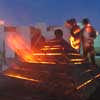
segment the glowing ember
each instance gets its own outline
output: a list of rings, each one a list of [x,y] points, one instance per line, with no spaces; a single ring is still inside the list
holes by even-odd
[[[63,47],[59,45],[49,46],[45,45],[44,47],[39,50],[42,50],[44,51],[49,50],[64,50],[64,47]]]
[[[59,50],[59,48],[54,47],[52,48],[43,48],[40,50]],[[65,48],[60,48],[63,49]]]
[[[26,80],[38,83],[41,81],[37,80],[36,80],[32,78],[28,78],[24,76],[12,74],[11,73],[9,74],[4,74],[7,76],[20,79],[25,80]]]
[[[74,64],[82,64],[82,62],[74,62]]]
[[[93,79],[88,80],[82,84],[76,87],[77,90],[82,89],[80,88],[84,87],[95,80],[99,78],[100,78],[100,74],[97,74],[97,75],[92,78]]]
[[[99,78],[100,76],[100,74],[98,74],[94,77],[97,78]]]
[[[93,81],[93,79],[91,79],[87,81],[80,85],[76,88],[78,90],[85,86]]]
[[[84,61],[84,59],[72,59],[69,61]]]
[[[55,56],[59,56],[63,54],[61,53],[34,53],[31,55],[35,55],[33,56],[37,55],[41,56],[40,55],[44,56],[47,55],[51,56],[54,55]]]
[[[80,54],[76,53],[68,53],[68,55],[80,56]]]
[[[75,39],[72,35],[69,39],[72,47],[77,50],[78,49],[80,48],[80,39]]]

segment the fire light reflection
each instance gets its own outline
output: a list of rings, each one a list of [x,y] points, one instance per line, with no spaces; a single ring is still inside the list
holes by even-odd
[[[80,38],[76,39],[72,36],[71,35],[69,39],[72,47],[77,50],[80,48]]]

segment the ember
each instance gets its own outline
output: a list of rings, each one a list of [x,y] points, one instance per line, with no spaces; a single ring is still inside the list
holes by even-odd
[[[93,77],[93,78],[88,80],[82,84],[76,87],[78,88],[75,89],[79,90],[83,87],[84,87],[89,84],[96,80],[96,79],[100,78],[100,74],[97,74],[97,75]]]
[[[32,78],[28,78],[24,76],[15,74],[7,73],[4,75],[14,78],[18,78],[19,79],[26,80],[38,83],[41,81],[37,80],[36,80]]]

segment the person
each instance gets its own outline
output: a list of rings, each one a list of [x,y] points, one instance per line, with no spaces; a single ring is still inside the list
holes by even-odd
[[[88,58],[88,60],[90,60],[92,64],[96,65],[95,64],[95,53],[94,44],[94,40],[96,37],[96,30],[91,26],[85,26],[83,30],[82,31],[82,40],[83,52],[83,56]]]
[[[84,27],[91,26],[91,23],[89,19],[87,18],[83,18],[81,23],[82,23]]]
[[[61,29],[57,29],[56,31],[55,29],[54,35],[55,33],[55,38],[50,41],[53,41],[53,45],[62,45],[60,46],[64,47],[64,51],[67,53],[68,52],[72,52],[73,51],[74,53],[74,50],[67,41],[64,40],[63,35],[63,31]]]

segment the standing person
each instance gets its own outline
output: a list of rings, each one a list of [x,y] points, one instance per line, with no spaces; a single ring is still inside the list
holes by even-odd
[[[80,50],[80,28],[77,24],[77,22],[75,18],[73,18],[71,19],[66,21],[65,25],[67,30],[70,30],[66,32],[69,32],[65,34],[69,35],[67,37],[67,39],[71,46],[73,48],[79,52]]]
[[[71,29],[72,29],[74,25],[75,27],[77,23],[75,18],[74,18],[67,20],[64,25],[64,39],[69,43],[70,43],[69,39],[71,35]]]
[[[96,33],[95,29],[91,26],[85,26],[83,30],[82,31],[82,41],[83,51],[83,55],[84,57],[88,57],[88,59],[92,62],[90,63],[95,64],[95,53],[94,44],[94,40],[96,37]]]
[[[89,19],[88,18],[84,18],[83,20],[82,18],[82,24],[84,28],[88,26],[91,26],[91,23]]]

